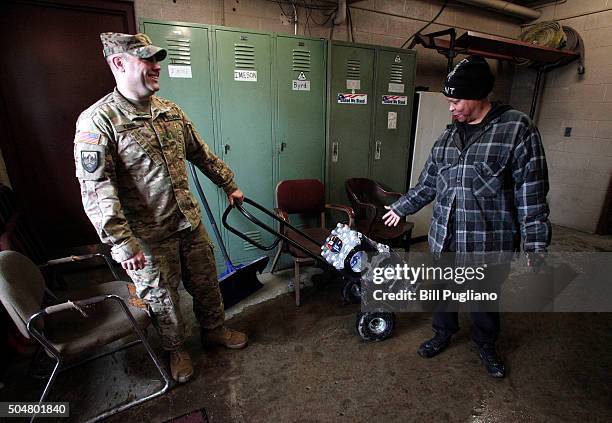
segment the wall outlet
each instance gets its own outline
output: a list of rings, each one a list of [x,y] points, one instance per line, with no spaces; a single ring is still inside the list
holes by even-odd
[[[564,137],[571,137],[572,127],[565,127],[564,133]]]

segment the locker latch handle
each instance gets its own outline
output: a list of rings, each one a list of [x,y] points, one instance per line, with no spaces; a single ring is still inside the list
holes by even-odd
[[[281,142],[280,147],[280,152],[283,152],[284,150],[287,146],[286,142]]]
[[[230,151],[231,147],[229,144],[224,144],[224,154],[226,154]]]
[[[374,159],[376,160],[380,160],[381,158],[381,141],[377,140],[375,143],[375,155]]]
[[[333,142],[332,145],[332,162],[338,162],[339,150],[339,143],[337,142]]]

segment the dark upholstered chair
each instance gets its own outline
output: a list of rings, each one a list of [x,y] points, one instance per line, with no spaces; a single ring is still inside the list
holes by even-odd
[[[387,191],[379,184],[375,181],[365,178],[348,178],[345,183],[346,192],[352,207],[355,212],[355,220],[356,230],[362,233],[375,241],[390,245],[392,247],[398,247],[408,251],[410,246],[411,233],[414,224],[401,219],[397,226],[393,227],[389,227],[384,224],[382,217],[388,210],[384,208],[396,201],[400,198],[402,194],[394,192]]]
[[[43,276],[39,269],[29,258],[15,251],[1,251],[0,256],[0,299],[21,334],[28,339],[34,338],[51,357],[55,358],[56,363],[40,398],[40,403],[45,400],[56,377],[60,371],[99,357],[113,353],[115,350],[96,355],[102,347],[133,334],[139,339],[117,349],[142,343],[163,378],[162,388],[143,398],[130,399],[126,402],[98,415],[95,420],[102,419],[165,393],[170,385],[170,378],[146,340],[143,332],[150,322],[148,315],[138,300],[130,294],[127,282],[118,281],[90,286],[78,292],[69,292],[65,294],[70,300],[47,306],[43,305],[45,286]]]
[[[276,188],[276,204],[275,213],[282,219],[292,224],[296,223],[289,220],[291,215],[299,215],[316,221],[315,225],[303,228],[293,225],[319,243],[315,244],[286,227],[281,227],[280,232],[304,246],[315,255],[319,255],[321,251],[321,246],[330,233],[325,224],[325,210],[336,210],[345,214],[349,224],[352,228],[354,215],[351,207],[340,205],[325,204],[325,188],[322,182],[316,179],[302,179],[300,180],[286,180],[279,182]],[[296,306],[300,306],[300,264],[315,263],[313,259],[300,250],[285,242],[280,245],[272,264],[272,273],[282,253],[289,253],[294,261],[295,276],[294,281]]]

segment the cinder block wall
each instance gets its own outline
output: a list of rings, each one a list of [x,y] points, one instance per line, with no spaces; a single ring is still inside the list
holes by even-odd
[[[551,209],[551,220],[556,224],[594,233],[601,214],[612,172],[612,0],[568,0],[560,4],[547,6],[541,9],[543,14],[540,20],[555,20],[578,31],[584,41],[586,73],[582,76],[577,75],[577,62],[554,70],[547,74],[535,119],[542,135],[548,160],[551,189],[548,197]],[[518,69],[515,74],[511,99],[511,103],[528,113],[536,72],[526,69]],[[571,127],[571,137],[564,137],[565,127]]]
[[[288,4],[265,0],[135,0],[136,18],[149,18],[223,25],[261,31],[294,34],[294,26],[291,20],[293,8]],[[436,15],[444,2],[436,0],[365,0],[350,3],[355,42],[400,47],[407,39]],[[520,21],[507,16],[449,2],[442,14],[425,32],[433,32],[454,26],[460,34],[465,30],[472,30],[514,38],[520,34]],[[325,25],[327,11],[310,11],[298,6],[298,34],[337,40],[350,40],[349,26],[347,22],[332,29],[331,18]],[[446,59],[435,51],[423,49],[419,46],[417,50],[417,74],[416,85],[428,87],[433,91],[440,90],[446,71]],[[510,65],[490,61],[498,79],[493,95],[494,100],[509,101],[514,68]]]

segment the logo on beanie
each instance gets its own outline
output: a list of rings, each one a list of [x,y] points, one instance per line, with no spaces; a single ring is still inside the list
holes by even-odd
[[[457,71],[463,64],[468,62],[469,60],[469,58],[465,58],[456,64],[456,65],[448,75],[447,77],[447,81],[450,81]]]
[[[485,59],[479,56],[470,56],[460,61],[459,61],[448,75],[443,86],[442,93],[448,97],[459,99],[473,99],[478,100],[486,98],[493,88],[494,82],[494,77]]]

